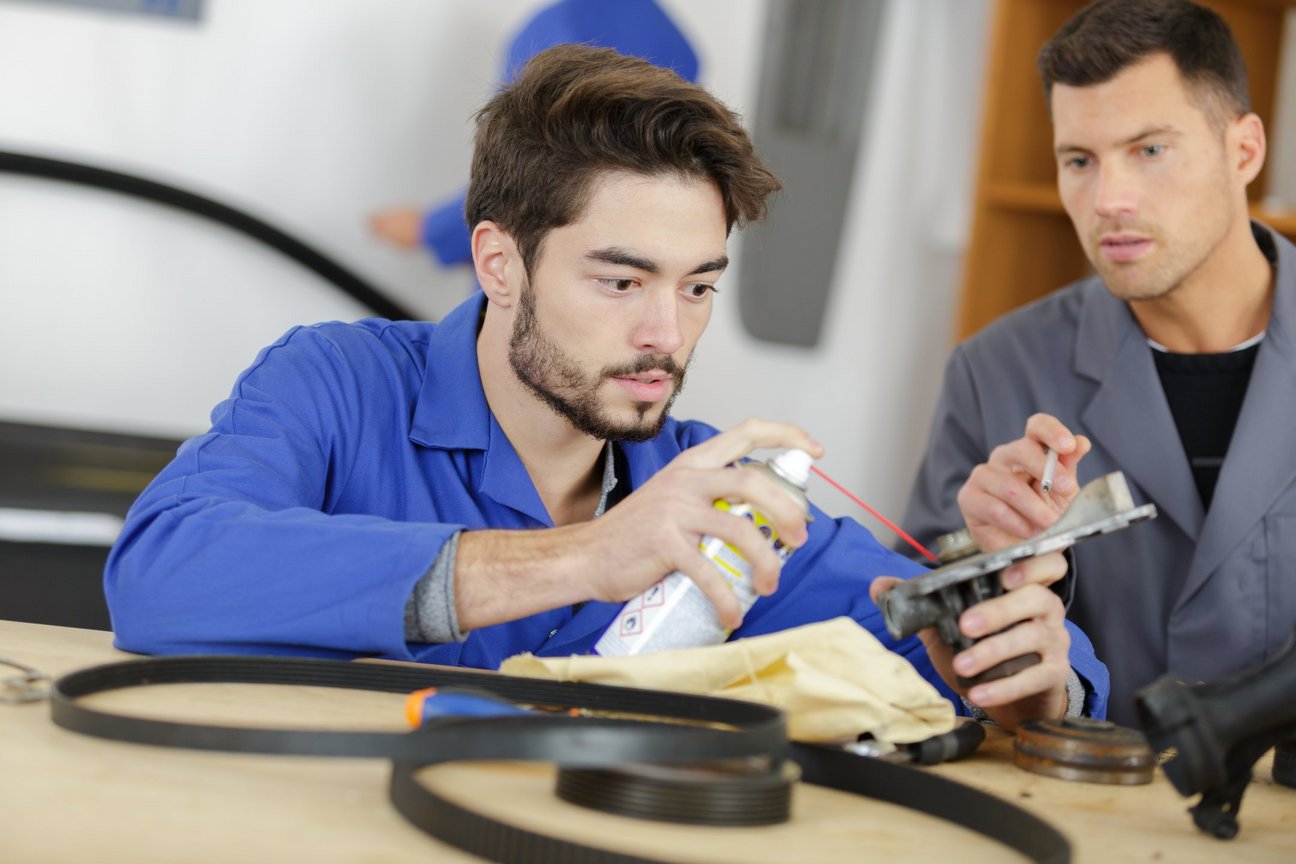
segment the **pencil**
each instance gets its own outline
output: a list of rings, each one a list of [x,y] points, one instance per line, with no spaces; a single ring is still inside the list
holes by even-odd
[[[1053,485],[1057,464],[1058,455],[1056,450],[1050,447],[1047,452],[1046,462],[1040,485],[1041,492],[1045,495],[1049,494]]]

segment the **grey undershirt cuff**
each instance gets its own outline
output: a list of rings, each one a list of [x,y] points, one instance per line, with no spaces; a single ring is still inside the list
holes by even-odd
[[[461,531],[455,531],[442,547],[430,570],[418,581],[406,605],[404,617],[405,637],[407,641],[431,643],[462,642],[468,635],[459,630],[454,593],[454,565]]]
[[[1087,694],[1086,688],[1075,670],[1070,669],[1067,681],[1067,706],[1066,717],[1083,717]]]

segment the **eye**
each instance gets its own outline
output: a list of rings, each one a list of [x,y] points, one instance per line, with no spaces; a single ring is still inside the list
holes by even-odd
[[[634,288],[636,284],[635,280],[626,278],[599,278],[596,281],[611,292],[617,294],[624,294]]]
[[[1141,155],[1147,158],[1156,158],[1160,156],[1165,152],[1166,148],[1165,144],[1145,144],[1140,147],[1140,151]]]
[[[717,292],[718,288],[714,285],[706,283],[694,283],[685,287],[684,292],[687,297],[699,300],[703,299],[709,294]]]
[[[1069,170],[1077,171],[1089,167],[1092,161],[1088,156],[1077,155],[1066,158],[1063,162],[1063,167]]]

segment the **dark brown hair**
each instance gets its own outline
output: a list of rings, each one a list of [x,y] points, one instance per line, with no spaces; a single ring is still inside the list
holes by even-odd
[[[1051,100],[1052,85],[1088,86],[1107,82],[1126,68],[1154,54],[1163,53],[1171,57],[1183,79],[1204,98],[1207,113],[1216,123],[1251,111],[1245,64],[1227,23],[1215,12],[1187,0],[1097,0],[1076,13],[1042,48],[1036,62],[1043,82],[1046,100]]]
[[[722,195],[729,229],[762,219],[769,195],[780,188],[780,182],[758,157],[737,116],[705,90],[658,66],[602,48],[562,44],[535,55],[517,77],[479,111],[465,213],[470,227],[488,219],[495,222],[517,242],[527,273],[531,272],[547,232],[580,219],[598,174],[607,171],[627,171],[647,175],[676,174],[713,181]]]

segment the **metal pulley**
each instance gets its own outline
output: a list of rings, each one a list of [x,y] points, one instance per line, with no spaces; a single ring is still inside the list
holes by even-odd
[[[1136,730],[1106,721],[1083,717],[1073,717],[1060,720],[1029,721],[1018,729],[1013,748],[1014,765],[1024,770],[1061,779],[1116,785],[1137,785],[1150,783],[1157,764],[1156,757],[1143,734]]]

